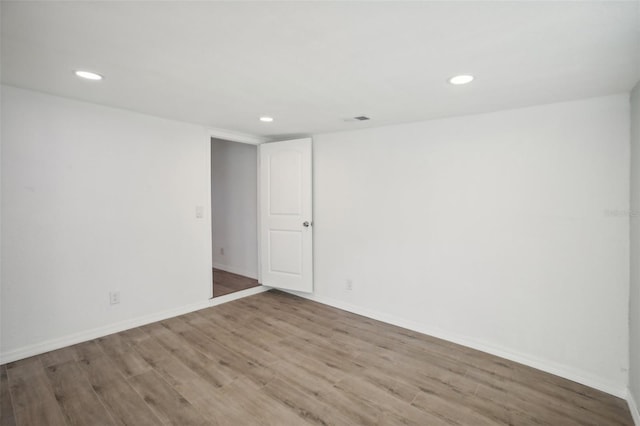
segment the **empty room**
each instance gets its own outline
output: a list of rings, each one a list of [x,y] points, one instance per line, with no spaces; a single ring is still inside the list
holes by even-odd
[[[640,425],[640,1],[0,1],[0,168],[0,425],[469,425]]]

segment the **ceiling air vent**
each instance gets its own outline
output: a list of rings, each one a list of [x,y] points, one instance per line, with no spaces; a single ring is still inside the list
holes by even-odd
[[[353,117],[345,118],[342,120],[346,122],[350,122],[365,121],[370,120],[370,117],[364,116],[356,116],[358,117]]]

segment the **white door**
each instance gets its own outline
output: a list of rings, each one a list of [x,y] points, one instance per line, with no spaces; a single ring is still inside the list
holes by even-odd
[[[266,286],[304,292],[313,292],[312,249],[312,175],[311,138],[260,144],[259,153],[260,242],[261,283]]]

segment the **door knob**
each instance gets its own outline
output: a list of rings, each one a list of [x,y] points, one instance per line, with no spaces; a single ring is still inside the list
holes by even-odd
[[[304,221],[306,222],[303,222],[303,225],[304,227],[308,227],[312,224],[308,221]]]

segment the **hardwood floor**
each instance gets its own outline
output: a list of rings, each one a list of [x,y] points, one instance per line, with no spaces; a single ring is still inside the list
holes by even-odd
[[[1,366],[1,425],[309,425],[554,425],[633,425],[625,401],[553,375],[445,341],[372,320],[280,292],[271,291]]]
[[[213,268],[213,298],[258,286],[259,284],[257,280],[247,277]]]

